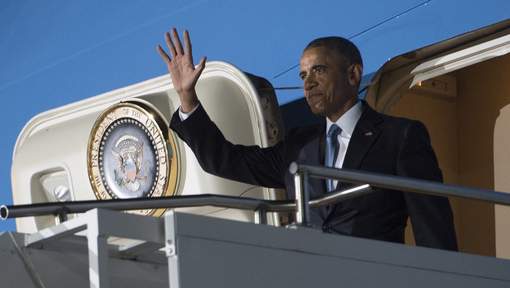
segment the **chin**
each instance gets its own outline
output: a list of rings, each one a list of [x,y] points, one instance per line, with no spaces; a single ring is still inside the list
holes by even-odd
[[[319,109],[314,109],[310,108],[311,111],[314,115],[322,117],[325,117],[326,114],[324,110],[322,109],[323,110]]]

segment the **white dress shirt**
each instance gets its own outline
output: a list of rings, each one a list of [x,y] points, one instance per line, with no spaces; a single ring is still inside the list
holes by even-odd
[[[185,120],[197,109],[200,104],[197,104],[190,112],[186,113],[182,112],[182,111],[180,106],[178,110],[179,112],[179,116],[181,121],[184,121]]]
[[[337,158],[334,164],[334,168],[342,168],[348,146],[355,127],[361,116],[362,112],[362,103],[359,101],[345,113],[334,123],[343,130],[338,136],[339,149]],[[327,118],[326,123],[326,131],[328,131],[333,122]],[[338,181],[334,180],[333,183],[333,187],[336,187]]]

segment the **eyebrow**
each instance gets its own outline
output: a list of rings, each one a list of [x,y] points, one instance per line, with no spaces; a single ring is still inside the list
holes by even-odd
[[[328,66],[324,64],[315,64],[317,65],[313,65],[310,70],[313,70],[317,68],[328,68]],[[300,71],[298,75],[302,78],[302,76],[308,72],[304,71]]]
[[[312,70],[316,68],[320,68],[318,67],[323,68],[328,68],[328,66],[324,64],[317,64],[311,67]]]

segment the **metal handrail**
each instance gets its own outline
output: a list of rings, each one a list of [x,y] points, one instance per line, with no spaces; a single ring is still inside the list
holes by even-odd
[[[57,215],[73,213],[83,213],[91,209],[98,208],[117,210],[135,210],[165,208],[179,208],[209,206],[213,206],[225,208],[243,209],[256,211],[261,209],[270,212],[294,212],[295,206],[292,200],[267,200],[244,197],[240,197],[209,194],[202,194],[200,195],[195,195],[164,197],[123,199],[94,200],[39,203],[22,205],[2,205],[0,208],[0,217],[4,219],[33,216],[51,215]]]
[[[504,205],[510,206],[510,194],[508,193],[485,189],[471,188],[457,185],[445,184],[438,182],[398,176],[393,176],[367,172],[318,166],[301,165],[294,162],[289,167],[289,172],[295,176],[295,183],[299,183],[303,186],[296,185],[296,197],[305,197],[307,183],[309,178],[331,179],[352,183],[367,183],[373,187],[423,194],[441,196],[451,196],[484,201]],[[296,203],[303,203],[297,206],[296,220],[298,224],[307,226],[309,222],[309,208],[306,201],[302,201],[296,200]],[[360,195],[355,193],[354,197]]]
[[[296,205],[294,200],[268,200],[243,197],[230,196],[211,194],[203,194],[199,195],[191,195],[166,197],[123,199],[95,200],[55,202],[39,203],[20,205],[4,205],[0,206],[0,218],[4,220],[13,218],[34,216],[53,215],[62,216],[64,219],[66,214],[77,213],[83,213],[91,209],[98,208],[117,210],[134,210],[164,208],[168,209],[173,208],[179,208],[209,206],[260,211],[261,213],[270,212],[288,213],[296,211]],[[326,196],[311,200],[310,205],[314,207],[335,203],[353,197],[352,194],[357,188],[350,188]],[[361,185],[361,187],[366,189],[367,185]]]
[[[479,200],[510,206],[510,194],[491,190],[465,187],[424,180],[365,172],[319,166],[300,165],[296,163],[291,163],[289,170],[295,177],[296,200],[269,200],[210,194],[148,198],[97,200],[59,202],[41,203],[22,205],[0,205],[0,218],[4,219],[22,217],[48,215],[56,215],[65,220],[68,213],[82,213],[95,208],[100,208],[116,210],[134,210],[164,208],[178,208],[208,206],[250,210],[254,211],[260,219],[265,219],[266,212],[276,212],[283,213],[295,212],[297,224],[306,226],[309,222],[309,209],[333,204],[369,193],[373,191],[373,187],[432,195],[445,196],[451,196]],[[362,184],[361,185],[342,190],[335,191],[315,199],[309,199],[308,184],[309,178],[333,179],[345,182]]]
[[[510,206],[510,193],[496,191],[487,189],[473,188],[458,185],[444,184],[440,182],[424,180],[412,178],[365,172],[355,170],[341,169],[318,166],[300,165],[293,163],[290,168],[291,173],[308,173],[308,176],[313,178],[332,179],[353,183],[367,183],[374,187],[396,190],[400,190],[406,192],[412,192],[424,194],[442,196],[451,196],[479,200]]]

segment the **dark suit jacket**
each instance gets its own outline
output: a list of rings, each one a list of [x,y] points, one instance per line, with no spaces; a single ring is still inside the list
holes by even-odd
[[[285,139],[274,146],[266,148],[251,146],[235,145],[226,140],[201,106],[185,121],[181,121],[177,112],[173,115],[170,126],[193,151],[203,169],[212,174],[238,181],[273,188],[286,188],[289,199],[294,199],[294,186],[287,168],[292,161],[304,164],[315,165],[324,165],[324,148],[325,124],[295,129],[288,134]],[[417,245],[443,249],[456,250],[457,246],[451,209],[447,198],[422,195],[382,189],[378,189],[371,194],[351,199],[336,205],[319,209],[311,209],[311,223],[327,232],[404,243],[404,231],[408,215],[410,216]],[[438,181],[442,181],[442,176],[425,127],[422,123],[408,119],[392,117],[378,113],[363,102],[364,110],[353,132],[344,161],[343,168]],[[325,194],[325,180],[311,179],[309,188],[311,199]]]

